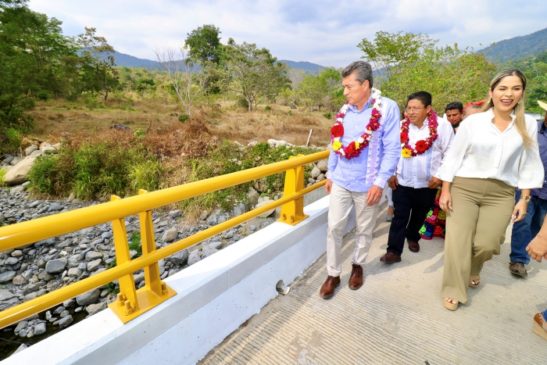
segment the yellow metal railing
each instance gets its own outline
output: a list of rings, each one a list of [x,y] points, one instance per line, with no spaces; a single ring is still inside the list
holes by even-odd
[[[124,323],[134,318],[176,294],[160,279],[158,261],[276,207],[282,206],[280,221],[290,224],[295,224],[306,218],[303,212],[303,195],[324,185],[324,180],[304,188],[304,165],[328,157],[328,150],[304,156],[293,157],[288,160],[152,192],[139,191],[139,195],[122,199],[114,195],[109,202],[11,225],[0,228],[0,251],[25,246],[38,241],[72,232],[107,222],[112,223],[114,241],[116,256],[116,266],[79,281],[7,309],[0,313],[0,329],[59,304],[66,300],[119,279],[120,290],[117,300],[109,306]],[[282,172],[286,172],[285,177],[284,194],[281,198],[219,224],[206,229],[162,248],[156,249],[151,211],[163,206]],[[124,217],[139,214],[142,255],[134,260],[130,258]],[[145,278],[145,286],[136,290],[132,273],[144,268]]]

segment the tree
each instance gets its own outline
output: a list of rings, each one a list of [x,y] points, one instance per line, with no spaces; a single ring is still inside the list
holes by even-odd
[[[365,38],[356,46],[364,52],[366,60],[372,63],[379,69],[384,69],[389,74],[392,68],[400,64],[413,62],[418,60],[425,51],[433,49],[436,42],[426,35],[400,32],[396,33],[391,33],[380,31],[375,34],[375,41],[370,41]]]
[[[209,62],[217,65],[221,62],[222,46],[220,42],[220,30],[213,25],[204,25],[197,28],[187,35],[185,42],[185,45],[189,50],[188,54],[191,61],[203,65]]]
[[[328,110],[336,110],[343,102],[343,96],[341,92],[341,77],[340,72],[333,68],[327,68],[317,75],[306,75],[302,81],[298,86],[296,90],[299,102],[303,105],[309,108],[320,110],[324,108]]]
[[[462,53],[453,57],[451,61],[445,61],[447,52],[454,56],[454,49],[448,51],[445,49],[428,52],[417,60],[413,62],[403,64],[393,69],[391,75],[382,85],[382,93],[397,101],[400,106],[404,106],[408,95],[416,91],[425,90],[433,94],[433,107],[440,115],[447,103],[458,100],[464,102],[482,99],[486,96],[489,81],[495,70],[495,66],[486,60],[482,54]]]
[[[81,80],[83,89],[95,92],[103,92],[104,101],[106,101],[110,92],[119,85],[118,73],[114,67],[115,63],[113,55],[114,50],[112,46],[108,44],[107,40],[103,37],[96,35],[96,28],[90,27],[85,27],[85,33],[79,35],[75,41],[80,48],[81,52]]]
[[[526,58],[503,65],[499,68],[516,68],[522,71],[527,76],[526,103],[526,110],[532,112],[538,113],[543,115],[544,112],[537,103],[538,100],[547,101],[547,52],[543,52],[535,56]]]
[[[185,113],[190,118],[192,114],[192,108],[193,102],[198,92],[193,87],[191,70],[190,69],[190,64],[184,61],[187,57],[187,53],[185,49],[180,49],[178,56],[176,51],[171,49],[162,54],[156,53],[156,56],[162,67],[167,73],[170,85]]]
[[[31,118],[23,114],[25,110],[31,108],[35,97],[46,98],[50,95],[63,95],[65,86],[63,80],[65,60],[76,55],[76,50],[71,41],[61,34],[61,22],[54,18],[50,19],[45,15],[31,11],[26,5],[27,1],[0,1],[0,131],[3,135],[5,128],[25,129],[30,127]]]
[[[291,83],[287,76],[287,67],[270,54],[266,48],[258,49],[255,44],[242,43],[241,45],[237,45],[233,39],[230,39],[226,48],[226,66],[228,75],[230,80],[229,84],[230,89],[243,97],[250,112],[255,108],[259,98],[263,97],[273,101],[279,92]]]

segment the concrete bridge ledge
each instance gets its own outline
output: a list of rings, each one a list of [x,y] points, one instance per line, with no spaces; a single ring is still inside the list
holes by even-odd
[[[179,294],[124,326],[110,310],[105,310],[58,333],[4,360],[3,364],[17,364],[34,363],[37,359],[42,364],[194,364],[277,295],[276,284],[281,280],[288,286],[324,253],[328,204],[327,196],[305,207],[305,212],[310,217],[294,227],[276,222],[209,257],[166,279],[167,284]]]

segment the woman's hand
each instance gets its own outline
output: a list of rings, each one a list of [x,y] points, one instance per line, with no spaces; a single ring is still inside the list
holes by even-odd
[[[439,206],[443,211],[447,213],[452,210],[452,201],[451,194],[449,190],[442,189],[441,194],[439,198]]]
[[[512,218],[514,222],[518,222],[522,220],[523,220],[526,215],[527,209],[527,203],[524,199],[520,199],[515,205],[514,210],[513,208]]]
[[[452,199],[450,191],[450,187],[451,183],[446,181],[442,181],[442,186],[441,193],[439,199],[439,206],[445,213],[449,213],[449,211],[452,211]]]

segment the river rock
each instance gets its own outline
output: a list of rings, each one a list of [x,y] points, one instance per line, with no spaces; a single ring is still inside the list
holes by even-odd
[[[91,304],[85,307],[86,312],[90,315],[93,315],[107,308],[107,303],[105,302],[100,302],[102,303]]]
[[[69,316],[64,317],[60,319],[57,323],[61,329],[64,328],[68,327],[73,321],[74,320],[72,316],[73,315],[69,315]]]
[[[173,227],[165,231],[165,232],[162,237],[162,241],[167,242],[173,242],[177,237],[178,231],[177,227]]]
[[[10,281],[15,277],[16,273],[15,271],[7,271],[5,272],[1,272],[0,275],[0,283],[5,283]]]
[[[63,258],[64,259],[57,259],[49,260],[46,264],[46,272],[49,274],[57,274],[63,272],[65,268],[67,265],[67,260]]]
[[[322,160],[318,161],[316,166],[318,167],[320,171],[324,173],[327,172],[328,168],[328,161],[326,160]]]
[[[95,303],[98,299],[100,295],[100,291],[99,289],[95,289],[93,290],[76,297],[76,301],[78,305],[82,306],[86,306],[90,304]]]

